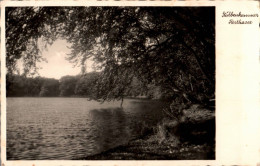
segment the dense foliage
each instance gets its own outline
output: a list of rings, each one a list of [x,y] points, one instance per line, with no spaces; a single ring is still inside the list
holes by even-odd
[[[41,39],[47,44],[51,44],[58,38],[66,39],[71,45],[72,53],[66,58],[76,65],[82,65],[82,74],[86,66],[86,61],[91,58],[95,61],[95,69],[100,72],[99,77],[95,78],[95,92],[90,92],[86,89],[76,89],[72,90],[70,86],[77,86],[74,80],[69,77],[60,81],[61,94],[66,96],[71,93],[77,93],[86,95],[91,94],[94,99],[108,100],[115,99],[120,99],[135,93],[132,87],[134,79],[137,79],[142,90],[154,86],[169,99],[180,103],[191,102],[202,103],[214,97],[215,89],[215,7],[102,7],[14,7],[8,7],[6,10],[6,45],[7,53],[6,58],[8,72],[13,74],[16,69],[17,60],[22,58],[24,62],[24,70],[25,74],[35,73],[37,70],[37,62],[44,60],[40,55],[38,40]],[[77,83],[89,85],[88,79],[83,79]],[[50,94],[41,87],[42,95]],[[63,86],[62,82],[66,82]]]
[[[6,78],[7,78],[6,81],[7,96],[32,96],[30,97],[37,96],[58,96],[59,94],[59,81],[54,79],[38,77],[34,78],[27,78],[23,76],[15,75],[10,75],[8,74]]]
[[[97,88],[96,84],[98,80],[100,73],[96,72],[90,72],[83,75],[71,76],[64,76],[58,80],[57,79],[41,77],[27,77],[19,75],[13,75],[7,74],[7,97],[60,97],[58,96],[65,97],[86,97],[90,99],[95,99],[97,95]],[[134,79],[130,87],[132,89],[130,94],[124,94],[129,96],[126,97],[140,97],[155,98],[157,99],[163,97],[159,90],[158,92],[158,87],[152,86],[144,90],[140,85],[140,81]]]

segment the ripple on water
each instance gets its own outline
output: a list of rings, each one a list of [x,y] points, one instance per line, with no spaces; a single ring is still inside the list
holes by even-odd
[[[98,153],[128,142],[131,138],[138,136],[140,125],[146,123],[153,125],[161,118],[161,111],[162,103],[155,101],[149,101],[126,99],[124,102],[124,108],[119,108],[121,102],[113,102],[101,104],[94,101],[89,101],[83,98],[7,98],[7,160],[17,160],[21,159],[26,160],[64,159],[69,160],[69,159],[80,158]]]

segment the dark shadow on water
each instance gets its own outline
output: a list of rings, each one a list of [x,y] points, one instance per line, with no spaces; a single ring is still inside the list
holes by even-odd
[[[125,143],[128,142],[130,137],[131,133],[128,126],[128,120],[126,119],[126,115],[123,109],[124,108],[108,108],[104,109],[96,109],[90,110],[90,114],[92,122],[91,127],[92,125],[92,131],[93,131],[92,135],[95,135],[95,144],[97,147],[97,152],[100,152],[117,146]]]

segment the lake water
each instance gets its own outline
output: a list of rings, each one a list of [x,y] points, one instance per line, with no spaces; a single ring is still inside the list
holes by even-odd
[[[89,101],[85,98],[7,98],[7,160],[22,160],[63,159],[67,160],[76,159],[99,153],[122,144],[126,143],[130,140],[140,136],[143,125],[155,125],[162,117],[162,108],[163,104],[158,101],[133,99],[124,99],[123,110],[120,106],[120,102],[99,103],[94,101]]]

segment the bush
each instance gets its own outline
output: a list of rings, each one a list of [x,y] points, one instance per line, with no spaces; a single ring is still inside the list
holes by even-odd
[[[181,142],[192,142],[201,144],[206,142],[210,143],[214,142],[215,134],[215,112],[205,108],[199,105],[192,105],[188,108],[183,104],[176,104],[172,103],[170,106],[170,109],[166,109],[163,111],[167,114],[167,118],[163,119],[161,123],[160,123],[154,128],[155,140],[160,144],[167,141],[172,143],[176,146]]]
[[[165,142],[169,142],[173,145],[171,146],[178,146],[178,145],[180,142],[178,136],[175,135],[175,131],[176,131],[178,126],[178,122],[175,120],[165,119],[155,127],[154,128],[154,140],[160,144],[164,143]]]

